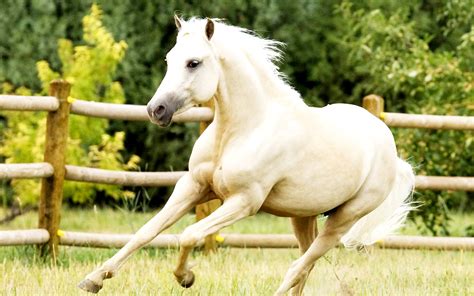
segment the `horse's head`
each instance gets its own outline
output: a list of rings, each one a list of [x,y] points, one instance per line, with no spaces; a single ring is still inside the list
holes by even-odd
[[[185,23],[175,16],[175,22],[179,32],[176,45],[170,51],[166,56],[167,66],[167,71],[165,76],[153,97],[149,102],[147,106],[147,111],[151,121],[161,126],[167,126],[170,124],[173,114],[180,113],[193,106],[207,102],[213,97],[217,90],[219,75],[219,68],[217,59],[210,42],[214,32],[214,23],[211,19],[207,19],[204,26],[200,26],[202,22],[196,23]]]

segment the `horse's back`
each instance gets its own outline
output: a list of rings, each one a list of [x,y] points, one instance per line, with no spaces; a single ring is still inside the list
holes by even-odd
[[[357,105],[345,104],[332,104],[322,108],[312,108],[314,113],[318,109],[320,114],[333,125],[337,125],[338,126],[343,125],[345,129],[353,130],[357,132],[363,132],[372,131],[378,134],[391,137],[391,133],[387,126],[380,120],[374,116],[365,109]]]
[[[345,104],[333,104],[322,108],[311,108],[310,114],[314,122],[313,124],[317,124],[321,126],[320,130],[326,139],[335,139],[335,141],[350,142],[352,149],[359,147],[372,150],[374,147],[389,150],[389,153],[396,153],[395,144],[392,133],[386,124],[363,108],[355,105]]]

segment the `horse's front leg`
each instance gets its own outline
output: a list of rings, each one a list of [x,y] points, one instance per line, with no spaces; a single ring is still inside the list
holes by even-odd
[[[178,265],[174,272],[177,280],[183,287],[187,288],[191,287],[194,282],[194,274],[190,269],[187,262],[188,256],[191,251],[197,244],[202,242],[205,237],[220,230],[220,229],[248,216],[256,214],[262,203],[258,196],[245,194],[235,194],[224,201],[222,206],[205,218],[185,229],[180,238],[180,253]]]
[[[136,232],[132,239],[120,250],[111,258],[87,276],[79,285],[80,288],[89,292],[96,293],[102,288],[103,280],[113,277],[121,266],[131,254],[148,243],[161,232],[173,224],[206,196],[208,190],[193,179],[190,173],[187,173],[178,181],[172,194],[163,209]]]

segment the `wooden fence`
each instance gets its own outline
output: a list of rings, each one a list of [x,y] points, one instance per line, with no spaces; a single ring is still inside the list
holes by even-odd
[[[61,79],[51,82],[49,96],[22,96],[0,95],[0,109],[5,110],[30,111],[48,111],[44,162],[24,164],[0,164],[0,179],[21,178],[43,178],[39,206],[39,229],[0,231],[0,245],[40,244],[44,253],[49,253],[55,260],[59,245],[66,245],[100,247],[121,247],[130,239],[131,235],[113,234],[79,233],[59,230],[59,221],[62,198],[62,188],[64,180],[133,186],[173,186],[185,172],[136,172],[114,171],[68,165],[65,162],[65,153],[68,130],[68,115],[73,114],[111,119],[139,121],[148,121],[148,117],[144,106],[90,102],[69,98],[70,85]],[[474,117],[415,115],[383,113],[383,99],[374,95],[364,98],[364,107],[391,126],[423,128],[461,129],[474,130]],[[263,235],[223,234],[216,239],[216,235],[206,238],[206,245],[208,250],[216,249],[218,240],[223,245],[235,247],[297,247],[296,241],[293,235]],[[403,236],[393,236],[378,245],[387,248],[426,248],[474,250],[474,238],[430,238]],[[416,189],[453,190],[474,191],[474,177],[450,177],[416,176]],[[191,109],[172,118],[174,122],[201,121],[201,132],[213,118],[213,111],[209,106]],[[149,245],[164,247],[177,247],[179,239],[178,235],[160,235]],[[196,209],[198,219],[212,212],[219,204],[214,202],[201,205]]]

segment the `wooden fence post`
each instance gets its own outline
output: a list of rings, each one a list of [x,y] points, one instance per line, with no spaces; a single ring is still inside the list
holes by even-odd
[[[41,255],[50,254],[53,261],[56,261],[58,254],[58,245],[59,241],[58,232],[60,220],[60,215],[63,193],[63,187],[65,172],[65,156],[68,134],[68,121],[70,105],[68,101],[71,86],[66,80],[55,80],[50,83],[49,95],[57,98],[59,102],[58,110],[49,112],[47,118],[46,137],[45,141],[44,162],[50,163],[54,169],[54,174],[50,177],[42,179],[41,192],[39,204],[39,227],[47,230],[50,236],[48,243],[40,247],[40,251]]]
[[[371,94],[372,95],[365,96],[363,99],[363,107],[371,113],[378,118],[383,119],[382,115],[384,111],[384,102],[383,98],[377,95]]]
[[[196,212],[196,220],[198,221],[206,217],[219,207],[221,204],[221,200],[213,200],[197,205],[195,210]],[[217,251],[217,243],[216,239],[217,233],[205,237],[204,250],[206,254]],[[208,126],[211,122],[200,122],[200,133],[201,135]],[[209,107],[214,110],[212,101],[205,106]]]

